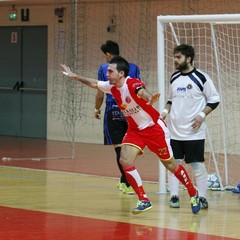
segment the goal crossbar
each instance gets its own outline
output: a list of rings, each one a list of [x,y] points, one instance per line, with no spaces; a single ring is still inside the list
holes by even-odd
[[[195,23],[199,22],[204,23],[225,24],[239,24],[240,20],[240,14],[216,14],[212,15],[180,15],[182,16],[176,15],[166,15],[168,16],[161,15],[157,17],[157,21],[162,22],[160,23],[179,22],[181,19],[181,22],[191,22]]]

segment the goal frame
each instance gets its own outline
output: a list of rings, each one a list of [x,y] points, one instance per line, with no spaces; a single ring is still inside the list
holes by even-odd
[[[168,23],[180,22],[183,23],[189,22],[190,23],[210,23],[211,27],[215,24],[240,24],[240,14],[214,14],[212,15],[170,15],[164,16],[166,15],[161,15],[157,17],[157,62],[158,84],[158,91],[161,92],[161,97],[159,103],[159,109],[164,109],[166,102],[165,89],[166,91],[165,80],[165,34],[164,36],[165,25]],[[167,193],[166,182],[166,169],[160,162],[159,167],[159,193]],[[225,172],[229,171],[228,170],[227,163],[227,155],[224,149],[224,156]],[[216,160],[213,155],[214,164],[216,169],[217,175],[220,176],[218,169]],[[224,108],[221,112],[221,116],[224,121]],[[225,180],[228,185],[228,176],[229,175],[225,174]],[[219,89],[220,98],[222,95],[222,91],[223,90]],[[224,138],[224,148],[226,147],[226,143]],[[222,183],[220,183],[221,189],[223,189]],[[208,131],[205,132],[208,138]],[[174,37],[177,43],[177,38]],[[219,67],[216,61],[217,68]],[[217,58],[217,55],[214,56]],[[223,127],[224,129],[225,123]],[[225,131],[225,129],[222,130]]]

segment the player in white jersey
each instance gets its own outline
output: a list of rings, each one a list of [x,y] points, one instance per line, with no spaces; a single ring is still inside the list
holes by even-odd
[[[138,197],[138,202],[136,207],[132,211],[133,214],[138,214],[143,212],[152,208],[152,204],[145,192],[143,187],[141,178],[134,164],[136,158],[143,153],[144,148],[147,147],[158,156],[163,165],[177,177],[177,178],[187,189],[191,199],[192,212],[195,214],[200,211],[200,205],[198,192],[192,183],[184,167],[175,161],[170,144],[170,135],[165,123],[160,117],[159,112],[152,106],[159,98],[160,94],[158,93],[152,94],[145,89],[144,83],[135,78],[126,77],[129,71],[129,65],[127,61],[119,56],[117,56],[112,58],[108,66],[107,75],[109,81],[105,82],[90,78],[83,77],[71,72],[70,68],[65,65],[61,65],[63,69],[63,73],[69,77],[77,80],[94,89],[100,89],[105,92],[113,95],[119,108],[122,112],[128,123],[128,130],[122,142],[121,155],[120,161],[128,181],[134,190]]]
[[[171,134],[171,144],[176,161],[181,162],[183,158],[187,164],[191,164],[195,178],[200,197],[201,208],[208,209],[207,194],[207,173],[204,162],[205,127],[204,119],[209,113],[217,107],[220,101],[219,95],[209,75],[192,66],[195,54],[194,49],[191,45],[181,44],[174,49],[174,60],[175,66],[178,71],[171,75],[168,101],[162,114],[161,114],[164,119],[169,112],[170,114],[168,126]],[[171,196],[170,203],[170,207],[178,208],[180,206],[178,193],[179,187],[179,182],[174,175],[169,172],[168,175],[169,187]]]

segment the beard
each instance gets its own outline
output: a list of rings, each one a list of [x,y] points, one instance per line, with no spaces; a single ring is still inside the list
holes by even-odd
[[[186,61],[184,62],[183,63],[178,65],[177,67],[175,64],[175,68],[180,71],[182,71],[188,69],[188,66]]]

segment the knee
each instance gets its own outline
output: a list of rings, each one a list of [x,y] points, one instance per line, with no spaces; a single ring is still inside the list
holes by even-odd
[[[129,158],[128,160],[127,156],[124,151],[121,151],[120,161],[119,159],[119,161],[122,166],[122,167],[126,167],[130,165]]]
[[[119,161],[122,166],[123,167],[127,165],[127,162],[125,158],[121,156]]]
[[[139,149],[132,146],[127,145],[123,145],[121,149],[121,154],[120,159],[119,161],[122,166],[123,167],[127,167],[133,164],[134,164],[134,162],[136,158],[139,154],[140,150]]]
[[[162,161],[163,164],[166,168],[168,170],[171,172],[175,172],[174,171],[176,167],[176,163],[177,164],[174,158],[172,158],[166,161]]]
[[[182,164],[182,159],[175,159],[177,163]]]
[[[196,176],[194,177],[203,176],[207,177],[207,172],[204,162],[195,162],[191,163],[191,164],[193,171],[194,174]]]

